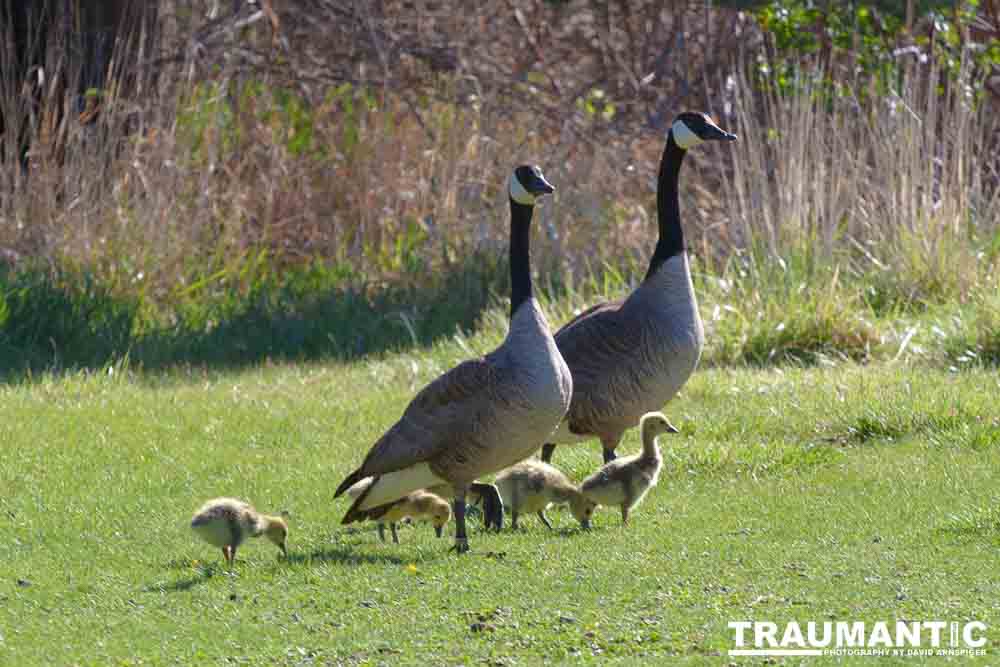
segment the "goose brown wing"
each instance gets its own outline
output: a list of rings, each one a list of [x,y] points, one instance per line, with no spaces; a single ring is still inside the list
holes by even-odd
[[[628,379],[618,377],[623,369],[623,361],[636,353],[641,334],[622,317],[623,299],[595,305],[566,324],[555,335],[556,343],[573,376],[574,394],[567,418],[571,432],[578,434],[596,434],[604,420],[619,411],[615,404],[619,381]]]
[[[624,302],[623,298],[614,301],[598,303],[582,312],[563,325],[555,334],[557,342],[560,335],[576,335],[568,333],[575,325],[605,313],[617,312],[621,307]]]
[[[474,434],[482,404],[490,402],[489,395],[496,382],[498,371],[488,356],[463,362],[431,382],[414,397],[402,416],[376,443],[357,472],[363,477],[382,474],[403,469],[415,464],[428,461],[451,446],[467,443]]]

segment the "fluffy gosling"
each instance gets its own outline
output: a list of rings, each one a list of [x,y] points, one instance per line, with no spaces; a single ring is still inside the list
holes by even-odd
[[[590,520],[597,503],[590,500],[557,468],[537,460],[525,460],[500,472],[495,481],[503,502],[511,510],[512,528],[516,529],[518,518],[521,513],[534,512],[549,529],[553,527],[543,512],[552,504],[568,503],[572,513],[584,529],[590,528]]]
[[[640,423],[643,446],[642,452],[637,455],[611,460],[581,484],[582,493],[592,501],[605,506],[621,506],[622,524],[627,525],[629,511],[635,508],[642,500],[649,489],[657,484],[662,465],[662,458],[655,439],[661,434],[679,432],[661,412],[649,412],[642,416]]]
[[[399,544],[396,526],[398,522],[406,518],[416,521],[426,520],[432,523],[437,537],[442,537],[444,528],[450,520],[452,514],[450,504],[441,497],[426,490],[417,490],[400,499],[369,511],[368,517],[376,522],[380,539],[385,542],[385,524],[389,525],[394,544]],[[372,478],[367,478],[355,484],[347,490],[348,495],[353,498],[360,496],[372,482]]]
[[[260,514],[249,504],[237,499],[223,497],[209,500],[196,512],[191,521],[191,527],[198,536],[211,545],[221,548],[227,564],[231,569],[235,560],[236,550],[246,537],[258,537],[262,535],[280,548],[282,554],[287,555],[286,544],[288,529],[284,517]]]

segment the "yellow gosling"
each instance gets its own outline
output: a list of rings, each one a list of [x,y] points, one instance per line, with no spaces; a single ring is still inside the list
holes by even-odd
[[[231,569],[234,562],[237,548],[248,537],[258,537],[262,535],[279,547],[282,553],[287,555],[286,544],[288,529],[284,517],[260,514],[249,504],[237,499],[224,497],[209,500],[196,512],[191,521],[191,527],[198,536],[211,545],[221,548],[227,564]]]
[[[555,467],[537,460],[525,460],[500,472],[495,481],[503,502],[511,510],[512,528],[516,529],[519,515],[528,512],[536,513],[540,520],[551,530],[552,526],[544,512],[550,505],[565,503],[569,505],[572,513],[584,529],[589,529],[591,516],[597,505],[581,493],[580,489]]]
[[[591,500],[603,506],[621,506],[622,523],[627,525],[629,511],[635,508],[642,500],[649,489],[656,485],[662,465],[662,458],[656,443],[656,438],[663,433],[678,433],[677,429],[660,412],[652,412],[644,414],[640,423],[644,450],[638,455],[615,459],[607,463],[581,484],[581,491]]]
[[[452,515],[450,504],[443,498],[427,490],[419,490],[410,493],[398,500],[371,510],[368,514],[368,518],[376,522],[380,539],[385,542],[384,526],[388,523],[394,544],[398,544],[397,523],[407,518],[416,521],[430,521],[434,528],[436,536],[440,538],[443,534],[443,530],[450,520]],[[347,492],[350,497],[357,498],[372,484],[372,478],[366,478],[349,488]]]

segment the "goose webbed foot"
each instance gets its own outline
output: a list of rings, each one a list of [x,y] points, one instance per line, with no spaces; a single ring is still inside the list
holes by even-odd
[[[610,462],[616,459],[616,455],[614,450],[605,448],[603,450],[603,459],[605,464]]]

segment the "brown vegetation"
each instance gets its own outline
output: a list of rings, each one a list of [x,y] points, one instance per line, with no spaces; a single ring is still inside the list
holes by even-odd
[[[942,71],[915,59],[891,95],[869,96],[866,82],[835,71],[845,64],[817,56],[799,71],[825,67],[842,88],[835,101],[806,76],[794,92],[769,90],[755,83],[754,68],[771,57],[764,35],[747,13],[698,2],[524,1],[451,3],[300,0],[272,4],[214,3],[162,0],[159,55],[133,58],[140,94],[105,95],[102,114],[87,127],[66,119],[63,159],[35,165],[29,177],[11,167],[9,132],[0,201],[0,245],[6,256],[88,268],[118,288],[160,300],[207,276],[233,276],[261,257],[275,267],[319,260],[338,264],[352,280],[399,283],[462,264],[479,250],[493,256],[504,240],[503,176],[516,161],[539,161],[559,188],[558,198],[541,212],[537,265],[571,283],[609,264],[626,273],[645,260],[653,231],[655,166],[665,127],[675,113],[689,107],[707,110],[744,138],[735,150],[712,148],[694,156],[681,204],[695,254],[720,267],[735,253],[759,246],[773,256],[804,250],[827,256],[843,252],[858,269],[894,264],[936,280],[963,282],[950,243],[972,236],[986,241],[997,233],[996,112],[987,101],[973,108],[958,85],[936,94]],[[963,269],[996,256],[961,261]]]

